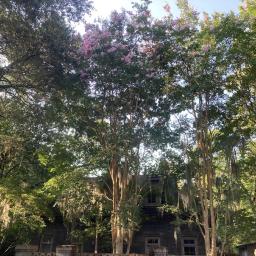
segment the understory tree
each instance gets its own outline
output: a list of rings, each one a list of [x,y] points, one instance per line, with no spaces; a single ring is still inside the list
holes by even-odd
[[[50,132],[58,121],[52,119],[53,113],[49,107],[54,105],[57,107],[58,97],[73,83],[79,79],[78,75],[74,75],[77,61],[74,50],[79,47],[78,38],[67,22],[80,20],[83,15],[89,11],[91,5],[87,0],[82,4],[75,1],[4,1],[0,2],[0,21],[1,25],[0,32],[0,192],[1,196],[0,217],[0,255],[9,254],[9,249],[19,242],[24,242],[28,240],[32,231],[41,230],[44,225],[44,220],[49,216],[45,196],[41,193],[40,188],[50,177],[48,171],[41,163],[39,154],[45,144],[49,143]]]
[[[229,65],[229,76],[226,88],[230,96],[226,104],[225,117],[222,122],[216,145],[220,148],[226,164],[222,163],[220,168],[226,167],[226,172],[222,172],[224,179],[220,180],[223,186],[221,192],[225,207],[218,215],[219,228],[219,232],[222,242],[222,249],[232,250],[236,245],[243,243],[250,242],[255,235],[255,230],[249,226],[255,222],[255,202],[254,198],[255,192],[255,175],[251,168],[254,164],[255,125],[255,79],[254,75],[255,65],[255,60],[253,52],[255,52],[255,7],[256,9],[255,1],[244,1],[238,16],[230,15],[222,19],[218,32],[218,39],[228,42],[227,46],[226,61]]]

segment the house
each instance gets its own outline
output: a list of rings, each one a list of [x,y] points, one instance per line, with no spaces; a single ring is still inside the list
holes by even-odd
[[[237,247],[239,251],[239,256],[256,256],[256,242],[251,242],[253,243],[242,244],[238,246]]]
[[[143,217],[140,230],[135,233],[131,249],[131,253],[149,254],[152,249],[161,247],[167,249],[168,254],[175,255],[205,255],[204,244],[204,240],[197,226],[195,225],[181,224],[177,225],[177,220],[175,215],[173,214],[163,212],[158,208],[167,201],[165,194],[168,188],[170,190],[168,194],[172,197],[167,200],[173,204],[177,204],[177,198],[178,198],[176,186],[176,182],[171,179],[164,179],[163,177],[155,176],[151,176],[147,177],[150,188],[144,199],[142,210],[142,215]],[[186,215],[182,217],[186,220]]]
[[[141,211],[141,222],[139,230],[135,232],[130,252],[136,254],[149,254],[160,249],[167,254],[172,255],[205,255],[204,240],[198,227],[194,224],[187,225],[185,221],[181,221],[187,219],[187,216],[179,216],[180,222],[177,222],[177,216],[174,214],[161,211],[161,206],[167,201],[167,195],[169,196],[168,201],[173,204],[177,204],[178,197],[176,183],[174,180],[158,176],[140,176],[140,182],[147,184],[147,191],[144,195]],[[50,222],[42,236],[36,235],[31,243],[38,245],[38,251],[45,252],[54,252],[57,246],[62,244],[67,244],[67,231],[63,225],[61,217],[59,215],[54,224]],[[111,232],[107,236],[99,239],[99,252],[106,253],[111,253]],[[95,242],[94,239],[87,239],[80,243],[80,252],[94,253]]]

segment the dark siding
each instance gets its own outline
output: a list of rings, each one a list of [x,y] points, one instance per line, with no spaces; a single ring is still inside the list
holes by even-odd
[[[160,245],[167,248],[169,254],[180,255],[183,253],[182,242],[183,238],[192,238],[196,240],[197,254],[200,255],[205,255],[204,245],[204,241],[199,229],[196,225],[181,225],[178,229],[172,222],[175,217],[168,215],[162,215],[155,209],[144,209],[144,221],[142,221],[141,227],[139,231],[135,232],[131,249],[131,253],[145,253],[145,241],[147,237],[160,237]]]
[[[252,244],[247,244],[240,246],[239,247],[239,254],[240,256],[244,256],[246,252],[247,254],[247,256],[255,256],[254,252],[256,251],[256,243],[250,243]]]

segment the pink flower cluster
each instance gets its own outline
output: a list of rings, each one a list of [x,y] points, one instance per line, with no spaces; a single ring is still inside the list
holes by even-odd
[[[168,13],[172,12],[171,11],[171,8],[169,4],[167,4],[163,6],[164,10]]]
[[[127,55],[121,58],[121,60],[125,62],[126,64],[130,64],[132,61],[133,53],[130,51]]]
[[[110,32],[105,30],[103,31],[100,30],[95,28],[91,28],[88,26],[89,29],[86,32],[84,36],[83,44],[82,48],[84,55],[88,57],[92,54],[93,50],[99,46],[99,44],[100,40],[105,39],[107,39],[111,37],[111,33]]]
[[[89,76],[88,75],[85,71],[81,70],[80,73],[80,74],[81,79],[85,79]]]
[[[93,50],[99,45],[99,42],[101,38],[101,32],[99,30],[95,29],[96,30],[89,30],[85,33],[83,43],[83,51],[86,57],[91,55]]]
[[[193,58],[194,57],[198,55],[198,52],[194,50],[190,52],[190,54]]]
[[[147,43],[149,42],[145,43],[141,43],[138,48],[138,50],[139,52],[147,55],[147,56],[151,56],[155,53],[156,49],[155,45],[151,42]]]
[[[208,23],[209,21],[209,14],[208,13],[204,13],[203,15],[203,19],[205,23]]]
[[[125,45],[121,43],[113,43],[107,51],[108,53],[112,53],[118,50],[122,50],[127,49],[127,45]]]
[[[116,51],[117,49],[117,48],[113,46],[106,51],[109,53],[111,53]]]
[[[148,11],[144,11],[142,14],[142,16],[146,17],[150,17],[151,16],[151,12],[147,10]]]
[[[124,11],[120,13],[116,12],[118,11],[113,11],[111,14],[111,21],[115,23],[118,23],[124,21],[126,18],[126,12]]]
[[[92,52],[95,46],[98,42],[98,40],[90,35],[89,36],[88,34],[84,36],[83,47],[84,54],[87,56],[89,56]]]
[[[176,20],[172,20],[171,24],[174,30],[179,31],[186,30],[184,29],[189,29],[191,26],[191,24],[187,22],[182,21],[179,19],[174,19]]]
[[[202,46],[202,50],[205,52],[207,52],[211,49],[211,45],[209,44],[205,44]]]
[[[244,0],[242,4],[242,8],[245,12],[248,8],[248,1],[246,0]]]
[[[101,37],[104,39],[109,38],[111,35],[112,34],[108,31],[102,31]]]

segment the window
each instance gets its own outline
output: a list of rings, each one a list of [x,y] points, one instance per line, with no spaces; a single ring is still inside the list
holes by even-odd
[[[148,193],[147,198],[147,203],[151,204],[155,204],[157,201],[157,197],[155,192],[152,191]]]
[[[151,252],[154,248],[158,248],[160,245],[160,238],[158,237],[149,237],[145,238],[145,253],[147,253]]]
[[[183,254],[186,255],[196,255],[196,240],[192,238],[186,238],[184,239],[183,240]]]
[[[150,183],[153,184],[158,184],[160,181],[160,177],[156,176],[151,176],[150,179]]]

